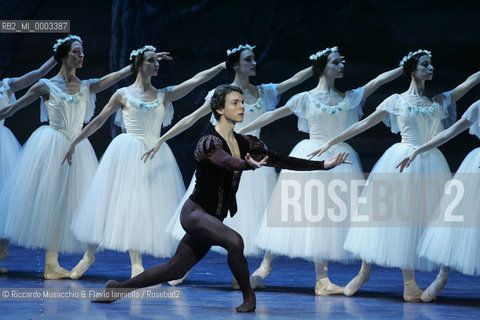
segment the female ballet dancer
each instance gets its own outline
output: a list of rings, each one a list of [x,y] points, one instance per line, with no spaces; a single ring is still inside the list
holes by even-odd
[[[349,185],[352,180],[363,181],[363,172],[358,154],[346,143],[341,143],[335,146],[335,152],[350,152],[350,159],[356,164],[352,166],[341,166],[329,171],[293,173],[287,170],[280,173],[276,188],[272,194],[257,237],[257,245],[267,251],[259,268],[251,276],[251,286],[255,289],[270,272],[272,268],[273,253],[313,260],[315,264],[316,280],[315,295],[343,294],[343,288],[331,283],[328,276],[328,260],[347,262],[352,257],[342,248],[348,229],[348,222],[350,215],[350,192],[343,192],[338,195],[345,206],[345,222],[332,223],[329,218],[322,222],[314,223],[301,227],[297,225],[281,227],[267,227],[268,215],[276,216],[282,207],[282,183],[284,179],[294,179],[304,186],[313,178],[322,182],[327,187],[331,181],[339,179]],[[311,91],[299,93],[291,98],[285,106],[262,116],[252,123],[242,129],[240,133],[262,127],[278,119],[294,114],[298,117],[298,130],[311,134],[309,138],[299,142],[289,155],[305,159],[310,152],[320,147],[327,141],[360,119],[363,113],[362,108],[364,100],[382,85],[393,80],[401,75],[402,71],[400,67],[381,74],[362,87],[342,93],[335,88],[335,80],[343,77],[345,58],[339,54],[337,47],[331,47],[310,56],[313,71],[318,80],[318,85]],[[311,212],[317,213],[336,206],[331,200],[324,203],[312,204]]]
[[[12,115],[41,97],[41,121],[49,121],[49,125],[42,126],[33,132],[23,148],[17,164],[9,179],[9,187],[3,189],[0,199],[0,214],[5,222],[5,227],[1,236],[8,239],[14,243],[29,248],[42,248],[46,250],[46,256],[44,274],[45,279],[69,278],[70,272],[59,266],[58,259],[58,252],[83,252],[83,245],[72,236],[70,227],[73,216],[90,183],[97,165],[97,158],[89,142],[85,141],[79,146],[74,166],[61,165],[63,157],[69,146],[73,137],[81,131],[83,122],[88,122],[94,114],[95,94],[109,87],[129,75],[130,71],[128,67],[100,78],[81,81],[76,75],[76,69],[82,68],[84,57],[82,41],[78,36],[70,35],[57,41],[53,47],[55,60],[61,65],[59,73],[51,79],[42,79],[30,88],[24,96],[0,111],[0,120]]]
[[[227,69],[235,74],[232,84],[241,88],[244,92],[245,104],[245,112],[244,121],[236,124],[235,131],[240,129],[254,120],[264,113],[274,110],[281,94],[305,81],[312,75],[311,67],[300,71],[290,78],[278,84],[264,84],[257,86],[250,83],[250,77],[256,76],[256,66],[255,55],[253,51],[255,47],[247,44],[227,51],[227,58],[226,63]],[[225,224],[241,234],[244,239],[246,256],[258,256],[261,252],[254,242],[261,219],[269,197],[275,185],[277,175],[274,168],[265,167],[257,170],[244,173],[237,194],[239,215],[233,219],[229,216],[225,220]],[[197,120],[211,112],[209,102],[214,90],[211,90],[205,99],[205,103],[197,110],[190,115],[179,121],[176,125],[163,135],[154,149],[149,151],[153,154],[162,143],[191,127]],[[190,185],[167,228],[168,232],[177,240],[181,240],[185,233],[180,224],[180,215],[183,205],[192,192],[195,184],[193,175]],[[246,133],[260,137],[260,128]],[[177,282],[172,280],[171,285],[176,285],[184,280],[179,278]],[[232,286],[238,289],[238,285],[233,278]],[[217,124],[212,116],[211,121],[213,125]],[[219,252],[226,253],[220,247]]]
[[[319,170],[332,168],[344,162],[349,153],[339,154],[330,160],[322,161],[311,161],[283,156],[275,152],[265,149],[262,142],[254,136],[244,136],[234,132],[234,125],[244,119],[244,109],[242,92],[240,88],[230,85],[223,85],[216,88],[210,100],[211,108],[218,122],[216,126],[198,142],[194,155],[197,169],[195,189],[183,206],[180,220],[186,232],[173,257],[166,263],[154,266],[133,278],[121,283],[111,280],[106,285],[107,295],[92,302],[111,302],[120,298],[113,293],[124,293],[139,288],[151,286],[181,277],[206,255],[212,245],[218,245],[228,250],[228,264],[242,291],[244,302],[236,308],[236,312],[251,312],[255,310],[256,304],[255,295],[249,284],[249,274],[247,261],[243,253],[243,241],[241,235],[222,223],[229,211],[233,215],[237,210],[236,195],[242,171],[254,169],[266,165],[297,170]]]
[[[158,74],[159,65],[155,47],[147,45],[131,53],[131,71],[137,75],[135,82],[131,86],[122,88],[115,93],[99,115],[89,123],[72,142],[65,158],[71,164],[75,146],[98,130],[112,114],[121,108],[121,112],[126,133],[118,136],[112,141],[102,158],[88,191],[72,223],[72,229],[77,239],[90,244],[82,259],[72,271],[69,278],[76,279],[80,278],[94,261],[94,256],[97,246],[117,251],[129,251],[131,262],[131,278],[144,271],[141,253],[146,253],[159,257],[171,257],[175,244],[166,232],[162,232],[175,210],[185,191],[181,175],[173,154],[167,144],[162,145],[160,156],[146,165],[140,160],[140,156],[158,141],[162,125],[169,125],[173,116],[172,102],[182,98],[198,86],[211,79],[226,67],[223,63],[199,73],[190,79],[178,85],[160,89],[154,88],[150,79]],[[161,57],[171,59],[162,52]]]
[[[452,223],[444,220],[447,208],[452,203],[451,198],[443,196],[438,209],[440,214],[437,218],[439,223],[445,222],[445,225],[438,225],[436,219],[426,228],[420,241],[417,251],[419,255],[442,266],[436,278],[421,295],[421,301],[430,303],[441,291],[447,282],[448,274],[451,268],[455,269],[464,274],[474,276],[480,275],[480,216],[478,210],[478,197],[480,190],[478,179],[480,160],[480,148],[476,148],[469,153],[463,161],[453,179],[462,182],[464,193],[462,199],[450,214],[450,216],[463,216],[463,222]],[[470,133],[480,138],[480,100],[470,106],[458,122],[441,132],[428,142],[412,151],[398,166],[401,172],[410,166],[416,157],[447,142],[468,128]]]
[[[419,301],[422,293],[415,281],[415,269],[430,270],[433,265],[426,260],[417,256],[416,249],[425,226],[425,214],[433,213],[441,195],[440,191],[451,176],[447,162],[439,150],[433,150],[408,169],[409,174],[399,175],[394,166],[416,147],[428,141],[443,129],[442,120],[446,122],[455,116],[455,112],[448,107],[456,102],[469,90],[480,81],[480,72],[475,73],[464,82],[451,91],[440,94],[431,99],[425,96],[425,82],[433,78],[433,67],[431,63],[431,53],[426,50],[418,50],[405,56],[400,63],[407,78],[411,80],[409,89],[401,94],[394,94],[381,103],[375,112],[328,141],[324,146],[310,155],[320,155],[331,147],[368,129],[383,120],[393,133],[401,133],[402,141],[391,146],[376,163],[367,181],[367,185],[362,192],[365,203],[358,204],[357,216],[366,219],[367,223],[350,227],[343,247],[362,259],[362,266],[359,273],[346,287],[344,291],[345,295],[351,296],[369,279],[372,262],[382,266],[401,268],[404,280],[404,300],[408,302]],[[393,201],[390,207],[378,201],[379,195],[378,188],[383,184],[388,184]],[[428,187],[428,197],[421,197]]]
[[[30,86],[48,73],[56,64],[56,60],[52,57],[39,68],[19,77],[11,78],[5,78],[0,81],[0,109],[15,101],[15,92]],[[17,158],[21,151],[21,147],[15,137],[9,129],[4,126],[4,120],[0,120],[0,191],[7,178],[7,177],[13,170]],[[8,239],[0,239],[0,262],[8,255]],[[4,221],[0,219],[0,230],[3,230],[4,226]],[[0,273],[4,273],[8,271],[4,268],[0,268]]]

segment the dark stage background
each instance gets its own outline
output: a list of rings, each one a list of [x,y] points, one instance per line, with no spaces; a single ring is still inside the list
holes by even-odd
[[[149,43],[161,50],[170,51],[175,61],[161,63],[160,75],[154,79],[154,84],[160,87],[176,84],[225,59],[225,50],[246,43],[258,46],[255,50],[258,60],[257,76],[250,81],[257,84],[282,81],[309,64],[308,55],[329,46],[338,45],[341,53],[346,56],[345,78],[337,81],[337,89],[346,90],[363,85],[379,73],[396,67],[400,59],[410,51],[421,48],[433,51],[434,79],[427,84],[427,94],[431,95],[450,90],[480,68],[478,56],[480,51],[480,3],[468,1],[351,1],[345,0],[331,1],[214,1],[167,0],[163,1],[102,0],[72,1],[51,0],[35,1],[14,1],[0,0],[0,19],[67,19],[71,21],[71,33],[81,35],[86,53],[84,67],[76,73],[82,79],[101,76],[126,65],[130,51]],[[0,78],[19,76],[41,65],[50,56],[53,43],[65,34],[0,34]],[[375,162],[388,147],[400,139],[381,124],[349,141],[360,154],[366,173],[371,170]],[[296,117],[290,116],[262,129],[262,137],[270,148],[288,154],[295,144],[308,135],[297,132]],[[168,142],[176,157],[185,180],[189,182],[193,169],[192,151],[197,140],[206,130],[209,117],[205,117],[192,128]],[[6,124],[22,144],[39,125],[39,101],[8,118]],[[198,88],[185,98],[174,103],[175,111],[174,123],[200,106],[207,91],[220,84],[231,82],[234,75],[224,72],[212,81]],[[479,144],[476,138],[465,133],[441,148],[454,172],[469,151]],[[366,115],[370,114],[382,100],[394,93],[406,91],[409,82],[402,78],[384,86],[367,100],[364,109]],[[102,155],[112,138],[111,124],[107,124],[90,139],[98,156]],[[470,104],[480,98],[480,86],[470,91],[458,104],[458,115],[462,114]],[[314,87],[318,81],[312,78],[302,85],[291,90],[282,96],[280,106],[294,94]],[[97,94],[97,115],[115,90],[113,88]],[[119,86],[128,85],[134,81],[133,75]],[[57,66],[47,77],[53,76],[58,70]],[[17,98],[25,93],[19,91]]]

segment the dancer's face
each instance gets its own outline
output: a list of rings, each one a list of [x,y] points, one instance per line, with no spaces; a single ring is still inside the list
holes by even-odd
[[[422,81],[428,80],[432,80],[433,76],[433,72],[434,68],[431,61],[430,57],[427,55],[423,55],[418,60],[416,68],[411,74],[415,79]]]
[[[342,56],[337,52],[335,51],[330,53],[328,57],[328,61],[325,67],[322,75],[330,79],[343,78],[344,64],[345,63],[344,56]]]
[[[243,96],[240,92],[233,91],[226,95],[225,100],[225,107],[216,111],[226,119],[231,121],[235,123],[243,121],[244,115],[244,104]]]
[[[238,63],[234,68],[235,71],[241,75],[252,76],[256,76],[256,64],[254,52],[248,49],[246,49],[242,51],[241,50],[239,62]]]
[[[71,44],[71,48],[70,51],[66,57],[64,58],[63,63],[68,67],[78,69],[76,68],[81,68],[83,65],[84,57],[84,53],[82,43],[76,41]]]
[[[145,51],[143,54],[144,59],[140,67],[139,68],[139,72],[147,76],[154,76],[158,75],[159,65],[158,61],[157,61],[155,52],[151,51]]]

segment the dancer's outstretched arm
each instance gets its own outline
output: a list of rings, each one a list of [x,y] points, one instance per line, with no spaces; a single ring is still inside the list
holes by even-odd
[[[467,92],[479,83],[480,83],[480,71],[473,74],[466,79],[466,80],[451,91],[450,90],[451,103],[454,103],[464,96]]]
[[[10,89],[14,92],[21,90],[31,85],[43,77],[57,64],[54,58],[52,57],[46,61],[42,66],[35,70],[31,71],[24,75],[19,77],[11,78],[9,83]]]
[[[396,167],[400,169],[402,173],[404,169],[409,167],[416,157],[418,155],[424,152],[428,151],[441,145],[445,143],[453,138],[471,126],[472,122],[462,118],[453,125],[438,134],[433,138],[426,143],[416,149],[407,157],[402,160]]]
[[[73,141],[70,146],[62,162],[62,165],[66,160],[70,166],[72,163],[72,156],[75,150],[75,146],[83,140],[87,138],[98,130],[105,123],[107,119],[119,109],[122,105],[122,98],[121,94],[117,91],[111,98],[107,104],[102,110],[99,115],[94,118],[79,134]]]
[[[198,86],[210,80],[220,73],[221,71],[226,69],[225,61],[213,67],[198,73],[194,76],[178,85],[169,88],[165,94],[164,100],[164,104],[166,105],[171,102],[181,99],[193,90]]]
[[[378,88],[387,83],[394,80],[395,79],[402,75],[403,71],[403,67],[399,67],[383,73],[382,73],[375,78],[368,82],[364,87],[364,94],[363,99],[365,99],[378,89]]]
[[[0,110],[0,121],[4,119],[13,115],[14,113],[31,104],[40,97],[42,96],[46,99],[50,93],[49,89],[46,85],[41,82],[37,82],[28,90],[26,94],[19,99]]]
[[[241,134],[252,131],[256,129],[261,128],[277,120],[292,114],[294,113],[286,106],[277,109],[273,111],[264,113],[255,120],[248,125],[239,130],[238,133],[242,133]]]
[[[302,83],[314,74],[313,73],[311,66],[298,72],[290,78],[282,82],[277,85],[277,93],[280,95],[292,88]]]
[[[370,128],[382,121],[388,114],[388,112],[383,110],[377,110],[366,118],[360,121],[355,123],[338,135],[330,140],[326,143],[319,149],[315,151],[308,155],[310,159],[314,157],[322,154],[328,150],[331,146],[342,142],[349,139]]]

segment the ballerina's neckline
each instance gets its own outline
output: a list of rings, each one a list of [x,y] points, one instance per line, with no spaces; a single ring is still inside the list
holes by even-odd
[[[128,89],[126,89],[127,94],[132,98],[138,102],[145,104],[151,104],[158,101],[160,98],[157,93],[157,97],[153,100],[149,101],[144,101],[136,97],[130,93]]]
[[[50,79],[48,79],[54,87],[58,89],[63,95],[73,97],[81,94],[82,90],[83,83],[81,82],[79,91],[78,92],[73,94],[69,93],[67,93],[58,86],[55,82]]]
[[[401,98],[401,99],[407,106],[409,109],[414,110],[432,110],[432,111],[438,107],[439,103],[434,101],[432,103],[430,106],[420,106],[414,105],[409,102],[400,94],[397,95]]]
[[[322,106],[329,108],[335,107],[339,106],[345,102],[347,97],[347,93],[343,98],[337,91],[333,90],[333,92],[337,95],[343,99],[338,103],[334,105],[330,105],[323,103],[313,96],[311,92],[309,91],[306,92],[309,97],[314,101],[317,106],[321,105]]]

